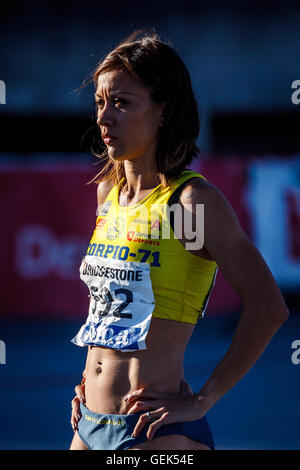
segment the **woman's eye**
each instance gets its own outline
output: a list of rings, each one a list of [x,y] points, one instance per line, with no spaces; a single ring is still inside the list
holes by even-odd
[[[94,101],[93,103],[98,109],[98,107],[102,107],[103,105],[103,101],[101,100],[96,100],[98,101]]]
[[[114,100],[114,104],[116,105],[123,106],[126,104],[126,101],[120,98],[115,98]]]

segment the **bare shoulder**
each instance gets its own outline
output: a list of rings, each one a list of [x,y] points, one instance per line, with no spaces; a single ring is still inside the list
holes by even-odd
[[[181,202],[184,204],[191,203],[189,204],[204,203],[209,203],[213,204],[222,203],[228,203],[227,199],[221,191],[215,186],[207,181],[203,179],[198,177],[194,177],[186,183],[182,189],[179,197]]]
[[[234,210],[222,191],[212,184],[198,177],[191,180],[182,190],[179,199],[183,207],[187,208],[194,207],[198,204],[202,204],[204,208],[204,220],[205,246],[209,252],[213,251],[214,253],[209,253],[214,257],[215,253],[215,246],[220,245],[224,250],[224,242],[228,248],[239,239],[243,238],[247,238],[241,226],[237,216]],[[195,212],[193,208],[191,212]]]
[[[109,193],[113,186],[113,183],[110,181],[104,180],[106,181],[103,181],[98,184],[97,193],[97,198],[98,210],[99,210],[105,201]]]
[[[191,207],[189,205],[204,204],[205,220],[208,225],[210,220],[215,227],[217,223],[223,222],[226,220],[228,225],[233,229],[241,231],[239,221],[231,205],[221,190],[211,183],[199,177],[195,177],[187,182],[182,189],[178,199],[183,206]]]

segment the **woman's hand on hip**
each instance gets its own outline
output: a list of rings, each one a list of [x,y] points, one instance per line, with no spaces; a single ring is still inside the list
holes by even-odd
[[[153,440],[156,431],[163,425],[173,423],[187,421],[193,421],[201,418],[205,415],[206,411],[199,398],[193,392],[191,388],[185,380],[182,380],[179,393],[169,393],[146,389],[140,389],[130,393],[124,398],[127,403],[127,414],[135,413],[144,410],[148,412],[141,414],[133,432],[132,437],[136,437],[147,423],[151,423],[148,428],[147,437],[149,440]]]
[[[73,429],[74,432],[78,430],[78,422],[80,421],[81,417],[80,402],[85,405],[85,387],[84,383],[83,383],[76,385],[74,389],[76,394],[74,398],[72,399],[71,404],[72,408],[71,419],[71,425]]]

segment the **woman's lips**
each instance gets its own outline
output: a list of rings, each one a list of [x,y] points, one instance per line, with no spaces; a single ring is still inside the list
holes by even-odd
[[[116,139],[115,137],[111,136],[103,136],[103,141],[107,144],[111,143],[112,141]]]

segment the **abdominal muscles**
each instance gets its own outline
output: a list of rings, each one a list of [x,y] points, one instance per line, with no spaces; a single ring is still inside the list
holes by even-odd
[[[124,398],[128,393],[141,388],[176,393],[180,391],[180,381],[183,376],[183,364],[185,348],[193,330],[193,325],[162,319],[152,319],[146,340],[147,350],[132,352],[124,352],[102,347],[90,346],[89,348],[85,372],[86,378],[85,386],[86,406],[92,411],[100,413],[125,414],[127,406]]]

